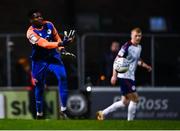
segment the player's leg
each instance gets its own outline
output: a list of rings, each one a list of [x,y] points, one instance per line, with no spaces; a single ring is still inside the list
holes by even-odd
[[[58,80],[59,94],[60,94],[59,99],[60,104],[58,104],[62,106],[60,108],[61,114],[62,112],[67,113],[66,106],[68,94],[67,81],[67,77],[64,65],[51,64],[49,67],[49,70],[53,72]]]
[[[130,121],[130,120],[134,120],[135,115],[136,111],[137,104],[138,100],[138,94],[136,92],[135,81],[130,79],[120,79],[121,87],[121,89],[128,100],[130,101],[128,107],[128,116],[127,120]]]
[[[43,118],[43,103],[44,99],[43,101],[44,84],[44,78],[46,70],[46,65],[42,65],[42,63],[36,63],[38,62],[32,64],[32,73],[35,83],[35,93],[36,105],[37,119],[39,119]]]
[[[44,83],[39,80],[36,80],[39,82],[36,83],[35,90],[36,105],[37,119],[43,117],[44,113],[43,115],[43,100],[44,102],[43,97],[44,87]]]
[[[113,104],[102,111],[97,112],[96,117],[98,118],[96,119],[103,120],[106,115],[117,110],[117,109],[125,107],[127,104],[128,106],[129,100],[126,96],[127,92],[128,92],[127,88],[127,84],[129,84],[125,81],[128,79],[119,79],[120,86],[122,95],[121,100],[117,102],[113,103]]]
[[[138,101],[138,94],[135,92],[127,94],[127,96],[130,100],[130,102],[128,108],[128,115],[127,119],[128,121],[133,120],[134,120],[135,115]]]
[[[108,114],[113,112],[120,108],[121,108],[125,107],[128,103],[128,98],[127,100],[125,96],[122,96],[120,101],[118,101],[114,103],[105,109],[101,111],[98,111],[96,115],[96,118],[99,120],[104,120],[106,115],[108,115]]]

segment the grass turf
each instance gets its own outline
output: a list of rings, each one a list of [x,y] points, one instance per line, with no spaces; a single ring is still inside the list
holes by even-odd
[[[173,130],[177,129],[176,130],[180,129],[180,121],[160,120],[138,120],[129,122],[124,120],[108,120],[104,121],[90,120],[27,120],[7,119],[3,119],[1,120],[0,121],[0,130]]]

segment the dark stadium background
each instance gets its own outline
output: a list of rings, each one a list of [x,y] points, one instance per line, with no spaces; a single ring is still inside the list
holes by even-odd
[[[122,44],[128,40],[129,40],[129,34],[131,29],[135,27],[139,27],[142,29],[144,36],[142,40],[143,45],[142,57],[147,63],[152,64],[152,40],[156,41],[155,42],[153,47],[154,51],[154,80],[152,80],[152,74],[147,73],[142,69],[137,69],[137,86],[150,87],[180,87],[180,55],[179,51],[180,47],[180,32],[179,5],[177,0],[107,0],[33,0],[29,1],[13,0],[1,0],[0,9],[0,88],[6,88],[11,89],[15,87],[26,87],[28,84],[17,62],[22,57],[29,58],[31,51],[31,47],[25,35],[29,26],[29,22],[27,16],[28,11],[32,9],[37,9],[41,10],[45,18],[46,19],[52,21],[61,35],[64,30],[76,29],[76,35],[77,35],[75,43],[67,49],[77,55],[77,59],[69,58],[64,58],[64,62],[67,68],[69,87],[72,92],[79,89],[84,91],[87,85],[91,85],[101,87],[106,86],[100,78],[103,73],[102,56],[103,53],[107,52],[112,41],[116,40]],[[161,31],[154,31],[150,29],[150,19],[156,17],[165,20],[166,29]],[[56,86],[57,82],[53,76],[49,76],[47,83],[50,86]],[[9,65],[7,65],[8,53],[9,53],[11,60]],[[10,69],[11,79],[8,78],[8,69],[10,65],[11,70]],[[7,50],[7,41],[13,43],[9,45],[10,52]],[[88,94],[84,94],[88,97]],[[83,46],[84,43],[85,49]]]
[[[40,0],[22,1],[2,0],[0,7],[1,12],[0,14],[1,18],[0,33],[10,33],[19,32],[23,33],[26,31],[28,24],[27,17],[26,17],[28,10],[34,8],[42,10],[47,19],[51,19],[55,23],[57,27],[73,25],[74,26],[78,26],[78,23],[76,23],[76,19],[78,16],[78,14],[87,14],[85,15],[96,14],[99,18],[99,26],[98,30],[92,30],[90,31],[117,32],[125,32],[129,33],[130,29],[135,26],[141,26],[144,32],[150,33],[148,21],[149,21],[149,17],[154,16],[163,16],[167,21],[168,27],[168,31],[165,33],[179,33],[179,29],[178,8],[178,0],[169,1],[171,0],[150,0],[146,1],[140,0],[132,1],[134,0],[126,0],[122,1],[116,0],[67,0],[43,0],[45,1]],[[112,22],[108,25],[104,21],[111,18]]]
[[[178,7],[177,0],[170,1],[168,0],[151,0],[147,1],[141,0],[134,1],[130,0],[121,1],[117,0],[85,0],[44,0],[18,1],[6,0],[2,0],[0,6],[0,18],[1,16],[0,33],[2,34],[6,34],[10,33],[14,34],[19,33],[25,34],[27,29],[29,25],[28,21],[27,16],[28,11],[35,8],[41,10],[46,19],[53,21],[60,34],[64,30],[75,28],[77,31],[78,36],[82,36],[85,33],[89,32],[120,33],[126,33],[128,34],[131,29],[138,26],[142,28],[144,35],[145,33],[152,34],[179,34],[180,30],[180,19],[178,19]],[[161,51],[166,54],[162,57],[157,57],[156,61],[158,62],[156,73],[157,79],[155,85],[160,86],[179,86],[179,75],[180,71],[179,66],[179,57],[178,53],[179,48],[177,48],[179,42],[179,38],[168,43],[178,43],[174,45],[176,46],[170,44],[166,45],[161,44],[162,47],[159,47],[157,43],[155,48],[163,48],[167,50],[167,51],[162,50],[158,50],[157,54],[161,54]],[[19,48],[13,52],[11,52],[17,54],[13,56],[12,63],[12,77],[14,77],[12,80],[12,86],[20,86],[17,84],[23,84],[15,81],[17,74],[13,72],[18,57],[23,55],[18,55],[19,51],[24,51],[23,53],[27,58],[30,53],[30,46],[27,44],[22,46],[14,46],[14,48]],[[152,32],[149,27],[149,19],[154,16],[158,16],[162,17],[166,20],[167,30],[162,32]],[[7,86],[6,71],[7,65],[3,64],[5,60],[5,56],[4,47],[1,47],[0,52],[1,69],[0,76],[0,86]],[[108,48],[113,38],[108,40],[101,41],[105,43],[103,46],[103,51],[107,51]],[[143,72],[140,71],[136,74],[141,74],[138,81],[142,81],[139,83],[147,83],[145,77],[143,80]],[[149,46],[144,47],[143,54],[150,52]],[[100,74],[95,74],[91,75],[91,72],[95,72],[90,70],[87,74],[95,78]],[[143,55],[148,62],[150,60],[150,56]],[[168,74],[167,68],[163,69],[166,66],[170,67],[168,69],[173,71]],[[96,46],[92,49],[96,52],[100,49]],[[159,41],[162,43],[166,43],[166,39]],[[86,63],[90,67],[94,67],[90,63]],[[168,52],[168,45],[172,48]],[[120,42],[122,43],[129,39],[128,38]],[[115,40],[119,40],[120,38],[115,37]],[[171,75],[171,78],[164,76]],[[98,82],[94,80],[93,83],[95,84]],[[90,56],[89,55],[90,59],[94,59],[94,58]],[[83,20],[87,18],[92,20]],[[25,38],[25,43],[28,43]],[[173,57],[171,62],[171,56]]]

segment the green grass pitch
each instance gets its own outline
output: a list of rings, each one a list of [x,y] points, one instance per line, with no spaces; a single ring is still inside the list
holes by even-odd
[[[180,128],[180,121],[166,120],[137,120],[129,122],[124,120],[107,120],[103,121],[91,120],[28,120],[6,119],[1,119],[0,122],[0,130],[179,130]]]

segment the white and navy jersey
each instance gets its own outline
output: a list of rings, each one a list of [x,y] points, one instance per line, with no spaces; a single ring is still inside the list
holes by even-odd
[[[123,45],[118,53],[118,55],[127,59],[129,63],[129,70],[127,72],[123,73],[118,73],[117,77],[120,78],[124,78],[128,79],[135,80],[135,73],[139,59],[140,59],[141,49],[142,51],[141,45],[137,44],[139,45],[134,45],[129,41],[127,42]]]

